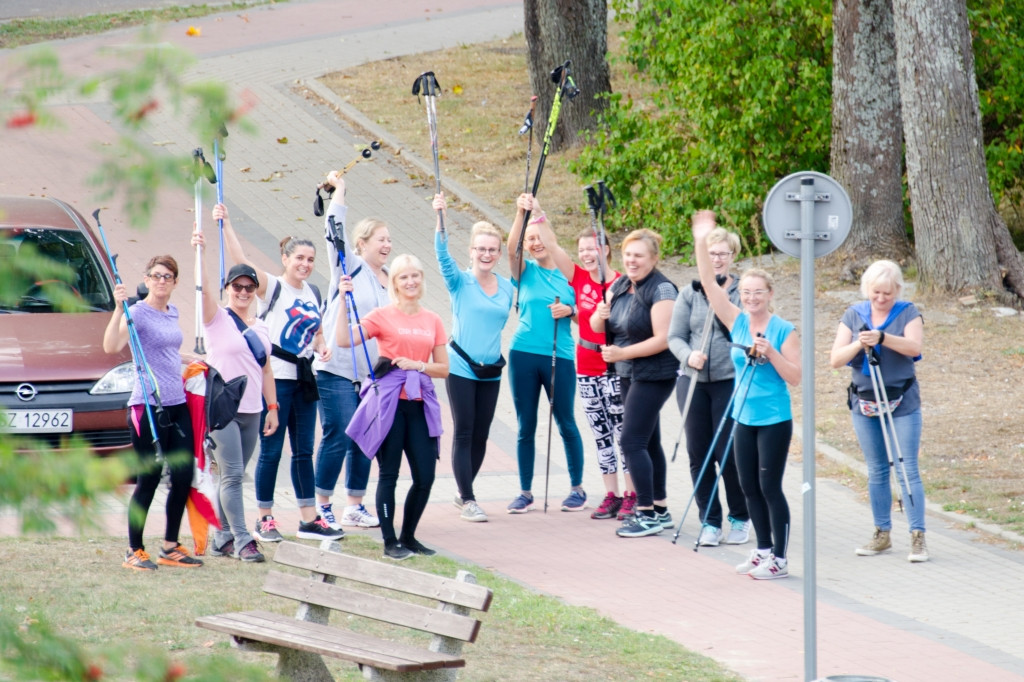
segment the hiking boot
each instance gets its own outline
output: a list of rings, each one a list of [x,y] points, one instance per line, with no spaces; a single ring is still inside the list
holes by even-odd
[[[235,552],[233,537],[227,541],[219,548],[211,544],[209,552],[213,556],[233,556]]]
[[[701,530],[698,540],[698,546],[714,547],[719,545],[723,534],[722,529],[708,524],[704,524]]]
[[[134,551],[129,548],[126,552],[124,560],[122,564],[125,568],[141,571],[154,571],[158,569],[158,566],[150,560],[149,554],[142,549],[134,550]]]
[[[876,527],[871,540],[865,545],[855,550],[856,554],[862,556],[873,556],[891,550],[892,546],[890,534],[890,530],[882,530]]]
[[[911,539],[912,545],[910,554],[908,556],[908,561],[916,563],[921,562],[925,562],[929,560],[929,556],[925,540],[925,532],[916,530],[911,532]]]
[[[573,489],[568,496],[562,503],[561,507],[561,511],[568,512],[583,511],[586,507],[586,502],[587,498],[586,493],[582,490],[577,490]]]
[[[655,516],[658,522],[661,523],[664,530],[672,530],[674,527],[673,520],[670,513],[666,510],[666,511],[659,513],[655,512]]]
[[[401,544],[404,548],[416,554],[429,557],[436,555],[436,551],[427,547],[414,538],[402,540]]]
[[[759,549],[755,549],[750,552],[748,559],[743,563],[736,566],[736,573],[740,575],[749,575],[751,571],[771,557],[771,550],[767,549],[763,550]]]
[[[179,544],[170,550],[165,549],[161,549],[157,562],[162,565],[174,566],[192,568],[202,566],[204,562],[189,555],[187,549],[183,546]]]
[[[409,549],[405,547],[397,541],[385,542],[384,557],[392,560],[399,561],[407,559],[413,556],[414,553]]]
[[[270,514],[257,521],[253,534],[255,538],[263,542],[270,543],[282,542],[283,537],[277,529],[278,525],[275,519]]]
[[[331,528],[335,530],[341,530],[341,525],[337,520],[333,512],[333,507],[332,502],[324,505],[319,505],[319,515],[327,524]]]
[[[300,521],[296,537],[300,539],[321,540],[326,539],[337,540],[343,538],[345,534],[343,530],[331,528],[323,518],[318,515],[314,520],[310,522]]]
[[[485,522],[489,520],[486,514],[474,500],[468,500],[462,507],[462,511],[459,517],[463,520],[471,522]]]
[[[611,519],[615,518],[623,503],[623,498],[616,496],[614,492],[608,492],[601,504],[591,515],[591,519]]]
[[[265,557],[259,550],[256,540],[251,540],[236,554],[236,558],[240,559],[243,562],[259,563],[265,561]]]
[[[341,522],[341,526],[351,526],[363,528],[372,528],[380,525],[379,519],[367,510],[363,504],[347,506],[343,515]]]
[[[749,520],[743,521],[736,519],[732,517],[728,517],[730,528],[725,540],[725,544],[733,545],[744,544],[749,541],[751,523]]]
[[[453,502],[454,506],[460,510],[462,510],[465,503],[463,499],[460,495],[454,495]]]
[[[534,497],[523,494],[520,494],[507,506],[507,513],[512,514],[523,514],[528,512],[530,508],[534,503]]]
[[[752,578],[758,580],[768,580],[788,577],[788,561],[784,559],[778,559],[774,555],[770,555],[766,560],[762,561],[747,574]]]
[[[639,512],[631,519],[627,519],[616,531],[616,535],[620,537],[640,537],[658,534],[663,530],[663,526],[656,516],[649,516],[641,512]]]
[[[616,518],[621,521],[631,518],[635,515],[637,499],[636,492],[625,492],[622,499],[622,504],[617,514]]]

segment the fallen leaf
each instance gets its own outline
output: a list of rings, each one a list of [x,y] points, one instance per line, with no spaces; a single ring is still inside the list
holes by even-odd
[[[276,139],[279,144],[287,144],[288,142],[288,138],[286,137],[281,137]]]
[[[247,166],[246,167],[240,168],[239,171],[245,173],[250,171],[251,169],[251,167]]]
[[[462,93],[463,91],[463,87],[459,84],[457,84],[453,86],[452,90],[453,94],[457,95]]]
[[[186,35],[192,37],[199,37],[201,34],[201,28],[194,26],[189,26],[186,32]]]

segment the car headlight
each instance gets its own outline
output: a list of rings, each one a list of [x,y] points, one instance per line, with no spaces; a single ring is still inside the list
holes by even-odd
[[[89,392],[92,395],[104,395],[120,393],[129,393],[133,390],[136,372],[134,364],[130,363],[124,363],[109,371],[95,384]]]

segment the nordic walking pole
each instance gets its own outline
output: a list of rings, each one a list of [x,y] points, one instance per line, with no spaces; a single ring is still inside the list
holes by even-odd
[[[549,115],[540,157],[538,163],[531,195],[536,196],[538,191],[546,160],[550,151],[551,141],[561,110],[563,96],[571,100],[579,94],[579,90],[576,86],[570,74],[570,60],[555,68],[551,74],[552,81],[558,85]],[[515,257],[519,265],[519,272],[515,273],[517,281],[521,279],[523,263],[522,256],[526,230],[532,211],[528,210],[524,213],[522,227],[515,251]],[[517,286],[515,308],[519,309],[519,290]]]
[[[377,390],[377,384],[373,367],[366,344],[365,336],[361,324],[353,292],[346,292],[346,299],[348,303],[348,315],[350,340],[353,346],[353,373],[356,374],[356,362],[354,348],[354,337],[352,331],[352,322],[353,318],[359,329],[360,338],[365,357],[372,386]],[[347,276],[347,272],[345,256],[345,245],[343,232],[338,229],[333,216],[329,216],[328,220],[331,239],[338,253],[339,263],[343,275]]]
[[[122,301],[123,313],[126,320],[129,336],[129,346],[134,361],[137,377],[146,399],[144,403],[149,425],[156,458],[157,462],[163,462],[164,458],[157,431],[157,422],[155,416],[162,414],[162,404],[160,398],[158,386],[146,360],[143,349],[134,324],[127,301]],[[116,265],[116,257],[112,254],[103,228],[99,218],[100,209],[96,209],[92,214],[97,226],[116,284],[123,284]],[[156,402],[156,410],[151,406],[149,400],[151,394]]]
[[[214,138],[213,147],[215,162],[215,179],[217,194],[217,203],[222,205],[224,201],[223,178],[223,162],[226,156],[220,146],[219,140],[227,135],[227,131],[222,126],[220,138]],[[225,286],[226,271],[225,264],[225,247],[223,227],[223,219],[218,219],[219,239],[219,291],[222,292]]]
[[[423,73],[417,78],[412,87],[412,94],[418,95],[422,92],[426,105],[426,109],[433,159],[436,190],[435,194],[441,194],[441,183],[439,167],[439,160],[436,107],[435,101],[440,92],[440,86],[435,75],[431,70]],[[442,211],[438,211],[438,218],[440,222],[440,234],[442,240],[446,240],[447,236]]]
[[[371,158],[373,152],[381,149],[382,143],[377,140],[372,140],[368,146],[362,149],[360,153],[356,157],[337,172],[337,176],[342,176],[354,167],[358,163],[362,160]],[[325,182],[321,182],[316,186],[313,208],[313,212],[316,217],[320,217],[324,215],[324,202],[321,194],[321,190],[325,190],[329,198],[334,193],[334,187]]]
[[[551,375],[549,399],[549,416],[546,465],[545,488],[544,513],[546,514],[548,506],[548,498],[550,471],[550,465],[552,434],[556,371],[558,324],[558,319],[554,319],[554,329],[551,368]],[[560,303],[560,297],[556,296],[554,302],[556,306]]]
[[[686,421],[696,386],[699,371],[687,365],[681,370],[684,375],[689,375],[688,389],[681,414],[681,422],[673,450],[671,461],[675,462],[682,438]],[[700,346],[701,353],[706,357],[709,349],[714,321],[714,313],[709,306],[702,332]],[[694,287],[696,291],[696,282]]]
[[[899,453],[899,459],[902,470],[902,455],[897,442],[894,421],[892,427],[892,440],[890,442],[889,425],[886,419],[887,414],[892,419],[889,408],[889,404],[880,369],[880,358],[877,349],[873,347],[866,351],[868,359],[869,374],[875,399],[879,412],[880,425],[891,474],[891,478],[895,480],[896,496],[900,511],[904,511],[901,488],[893,454],[893,442],[897,443],[896,448]],[[860,331],[872,331],[865,323]],[[905,480],[907,493],[910,494],[909,481]],[[911,495],[909,502],[913,503]],[[906,475],[904,470],[904,479]]]
[[[530,170],[532,157],[533,135],[533,119],[536,107],[537,95],[531,96],[531,103],[530,108],[525,117],[523,126],[519,130],[520,137],[525,134],[529,134],[526,161],[526,168],[524,184],[524,193],[529,191]]]
[[[193,171],[196,177],[194,189],[194,202],[196,230],[200,235],[203,231],[202,182],[204,177],[212,183],[217,183],[217,175],[204,156],[202,148],[197,148],[192,151],[194,166]],[[196,338],[194,352],[200,355],[206,355],[202,311],[202,301],[203,297],[202,276],[203,271],[202,258],[202,247],[196,244],[195,279],[196,300],[195,307],[195,322]]]

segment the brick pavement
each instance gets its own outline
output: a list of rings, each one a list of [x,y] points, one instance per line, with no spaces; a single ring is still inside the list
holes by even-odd
[[[518,489],[514,451],[515,416],[507,390],[503,388],[485,466],[477,486],[478,500],[491,517],[489,524],[463,524],[449,501],[456,490],[447,460],[441,460],[432,500],[422,523],[422,539],[452,556],[481,565],[576,605],[593,607],[630,628],[659,633],[718,660],[750,680],[791,680],[803,678],[802,521],[799,462],[791,465],[785,482],[793,514],[791,579],[764,585],[732,573],[749,546],[691,549],[698,523],[692,511],[675,546],[669,537],[622,540],[613,536],[614,523],[556,511],[569,486],[564,457],[556,437],[551,459],[551,512],[509,517],[503,509]],[[164,29],[161,38],[186,46],[199,57],[190,79],[218,78],[255,93],[261,103],[252,113],[260,133],[230,137],[225,172],[227,203],[250,252],[266,268],[277,262],[276,242],[293,231],[318,239],[321,228],[309,209],[314,180],[365,142],[351,125],[292,90],[301,82],[332,102],[371,134],[404,148],[403,159],[428,155],[426,138],[398,142],[313,81],[319,74],[371,60],[507,35],[522,27],[521,5],[505,1],[391,0],[386,20],[372,3],[304,2],[201,19],[202,39],[186,39],[181,23]],[[953,526],[948,518],[931,509],[928,538],[933,561],[919,566],[906,563],[906,523],[897,516],[894,554],[860,559],[851,552],[870,532],[870,513],[863,499],[834,482],[817,483],[817,671],[820,676],[857,673],[899,680],[1024,680],[1024,648],[1016,606],[1024,602],[1021,554],[1003,550]],[[89,213],[97,205],[85,180],[97,161],[91,144],[112,140],[105,104],[72,98],[59,108],[66,130],[0,131],[0,149],[20,164],[0,177],[0,193],[53,193]],[[397,253],[411,250],[431,263],[433,218],[428,205],[431,189],[416,185],[385,149],[348,176],[351,216],[379,215],[390,223]],[[102,216],[124,272],[138,272],[152,253],[170,250],[188,271],[192,197],[165,191],[153,227],[143,234],[129,231],[113,202]],[[58,43],[57,50],[80,73],[97,72],[106,61],[95,53],[100,46],[131,41],[132,30]],[[174,117],[160,113],[153,143],[197,146]],[[279,475],[277,515],[287,530],[298,522],[286,464]],[[683,462],[670,466],[670,489],[677,518],[691,489]],[[100,517],[109,533],[123,533],[123,497],[110,497]],[[464,253],[471,217],[452,211],[452,253]],[[448,318],[447,300],[439,276],[428,272],[428,305]],[[585,483],[593,506],[599,502],[601,483],[588,443]],[[446,186],[494,220],[508,224],[488,202],[446,182]],[[191,336],[192,297],[178,296],[186,339]],[[678,416],[671,407],[663,411],[663,431],[669,439],[678,431]],[[0,53],[0,74],[10,79],[16,50]],[[157,499],[146,531],[157,536],[163,524]],[[16,519],[0,513],[0,533],[12,533]],[[537,432],[540,454],[546,441],[546,417]],[[255,501],[249,480],[246,507],[254,513]],[[321,263],[317,274],[322,284],[327,265]]]

